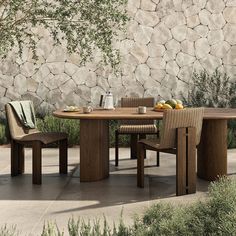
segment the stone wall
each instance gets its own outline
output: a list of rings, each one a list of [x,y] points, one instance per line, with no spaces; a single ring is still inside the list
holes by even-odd
[[[116,78],[108,67],[97,67],[96,60],[100,57],[95,55],[95,61],[84,66],[79,66],[79,55],[68,55],[63,46],[54,46],[46,31],[38,28],[38,33],[45,37],[39,41],[38,46],[39,59],[36,64],[31,58],[31,54],[26,48],[21,59],[17,58],[13,53],[4,61],[0,65],[0,109],[3,110],[4,104],[9,101],[19,99],[29,99],[33,100],[37,109],[53,109],[65,106],[65,104],[75,104],[80,106],[89,103],[93,105],[98,104],[100,95],[109,90],[118,98],[125,96],[159,96],[165,99],[179,96],[180,91],[186,92],[188,82],[191,77],[193,69],[200,70],[204,68],[211,72],[217,67],[225,71],[233,77],[236,73],[236,0],[129,0],[128,7],[128,12],[131,18],[126,34],[120,36],[120,41],[115,44],[120,49],[122,56],[121,75]]]

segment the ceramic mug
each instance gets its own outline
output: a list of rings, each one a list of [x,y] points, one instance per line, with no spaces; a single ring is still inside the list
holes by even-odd
[[[145,114],[146,112],[146,107],[144,106],[139,106],[137,110],[139,114]]]
[[[83,108],[83,113],[91,113],[93,110],[94,109],[90,106],[86,106],[84,107]]]

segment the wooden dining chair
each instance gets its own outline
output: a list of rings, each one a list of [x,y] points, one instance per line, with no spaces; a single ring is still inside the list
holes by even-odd
[[[179,195],[194,193],[196,192],[196,146],[199,144],[200,140],[204,108],[190,108],[183,110],[168,110],[164,111],[163,119],[163,123],[160,132],[160,142],[157,140],[150,140],[144,139],[139,141],[138,146],[137,174],[137,187],[144,187],[144,159],[146,150],[151,150],[159,152],[164,152],[169,153],[176,154],[176,194]]]
[[[154,120],[122,120],[119,127],[118,128],[115,132],[115,166],[118,166],[119,156],[119,135],[130,135],[130,141],[131,159],[136,159],[137,157],[137,143],[140,138],[142,139],[146,137],[146,134],[154,134],[158,135],[159,134],[158,129],[156,125]],[[140,98],[136,97],[122,97],[121,100],[121,107],[137,107],[139,106],[154,107],[154,102],[155,102],[153,97]],[[159,166],[159,153],[157,153],[157,166]]]
[[[67,138],[67,134],[60,132],[41,132],[36,128],[28,128],[24,126],[13,108],[10,104],[6,104],[5,107],[7,120],[10,133],[11,145],[11,175],[14,176],[24,173],[24,146],[32,146],[32,173],[33,171],[32,180],[33,184],[42,184],[42,147],[55,142],[59,142],[59,172],[62,174],[67,174],[67,149],[68,145]],[[28,105],[33,109],[33,105],[31,101],[28,101]]]

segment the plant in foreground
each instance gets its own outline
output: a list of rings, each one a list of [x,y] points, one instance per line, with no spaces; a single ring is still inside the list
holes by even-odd
[[[193,204],[190,204],[186,206],[176,206],[169,204],[165,204],[161,203],[154,205],[148,209],[142,217],[138,217],[136,218],[132,227],[126,227],[122,220],[121,220],[118,226],[114,226],[112,231],[107,225],[106,218],[103,222],[103,232],[100,226],[100,222],[96,220],[92,226],[90,222],[85,223],[84,221],[70,219],[68,226],[69,235],[94,235],[98,236],[111,235],[153,236],[155,235],[170,236],[174,236],[178,235],[183,236],[217,235],[228,236],[236,235],[236,181],[222,176],[218,181],[210,184],[209,189],[209,197],[204,201],[199,201]]]

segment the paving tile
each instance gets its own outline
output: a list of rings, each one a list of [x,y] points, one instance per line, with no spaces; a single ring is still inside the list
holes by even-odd
[[[114,162],[114,149],[110,149],[110,174],[109,178],[101,181],[89,183],[80,183],[78,166],[79,164],[79,148],[69,148],[69,175],[60,175],[58,172],[58,150],[52,148],[43,150],[43,182],[41,186],[32,185],[32,163],[31,150],[26,148],[25,174],[12,178],[10,175],[10,148],[0,148],[1,155],[0,162],[0,210],[1,208],[0,220],[1,224],[16,224],[22,235],[40,235],[44,222],[50,221],[58,223],[60,229],[66,229],[68,220],[71,216],[94,220],[106,216],[108,222],[110,226],[119,221],[122,210],[125,223],[131,225],[135,214],[141,215],[147,207],[158,202],[169,202],[175,204],[189,203],[206,197],[209,182],[199,179],[197,181],[197,193],[178,197],[175,196],[175,155],[161,154],[160,167],[156,166],[155,152],[148,152],[145,162],[145,188],[141,189],[136,187],[137,160],[130,160],[130,151],[126,148],[119,148],[120,157],[119,167],[115,167]],[[236,150],[228,150],[228,173],[232,178],[236,178]]]

